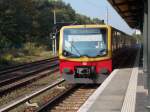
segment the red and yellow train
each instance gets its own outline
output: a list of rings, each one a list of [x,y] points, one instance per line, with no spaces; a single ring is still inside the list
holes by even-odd
[[[115,56],[116,53],[120,52],[126,47],[130,47],[135,43],[135,39],[128,35],[108,25],[74,25],[70,26],[65,26],[60,30],[59,47],[59,52],[60,68],[60,72],[65,80],[66,80],[70,83],[102,83],[107,76],[112,72],[113,68],[113,64],[117,60],[113,60]]]

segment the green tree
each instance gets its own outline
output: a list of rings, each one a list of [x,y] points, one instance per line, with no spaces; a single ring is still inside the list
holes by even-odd
[[[18,48],[22,47],[24,43],[32,42],[38,44],[38,46],[44,44],[42,45],[46,45],[49,47],[51,43],[51,41],[49,37],[50,32],[52,32],[54,24],[53,23],[53,11],[55,10],[56,12],[57,22],[66,23],[66,22],[70,23],[74,23],[76,22],[79,24],[87,24],[100,23],[100,20],[96,19],[98,18],[92,19],[86,16],[76,13],[72,8],[70,4],[65,3],[61,0],[1,0],[0,3],[0,49],[9,49],[14,48],[12,47]]]

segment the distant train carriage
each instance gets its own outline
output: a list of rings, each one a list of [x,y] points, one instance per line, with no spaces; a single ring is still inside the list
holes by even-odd
[[[113,63],[115,63],[115,61],[113,57],[115,57],[118,52],[121,52],[122,48],[129,47],[134,43],[132,38],[124,33],[108,25],[73,25],[71,26],[65,26],[61,29],[60,33],[59,50],[60,68],[60,72],[65,80],[66,80],[70,83],[102,83],[107,76],[112,72],[113,68]]]

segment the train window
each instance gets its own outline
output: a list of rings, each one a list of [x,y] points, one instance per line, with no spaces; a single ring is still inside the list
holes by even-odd
[[[112,44],[113,48],[113,51],[117,50],[116,49],[116,31],[113,31],[112,43],[113,45]]]
[[[69,29],[64,29],[63,44],[63,55],[67,57],[80,57],[84,56],[89,57],[94,57],[103,56],[107,54],[107,30],[103,28],[104,29],[98,28],[71,28]]]

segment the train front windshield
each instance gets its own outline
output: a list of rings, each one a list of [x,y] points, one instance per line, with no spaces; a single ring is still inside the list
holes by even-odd
[[[71,57],[78,58],[83,56],[90,57],[99,57],[103,56],[107,54],[107,33],[106,29],[94,28],[72,28],[70,29],[64,29],[63,38],[63,56],[67,57]]]

